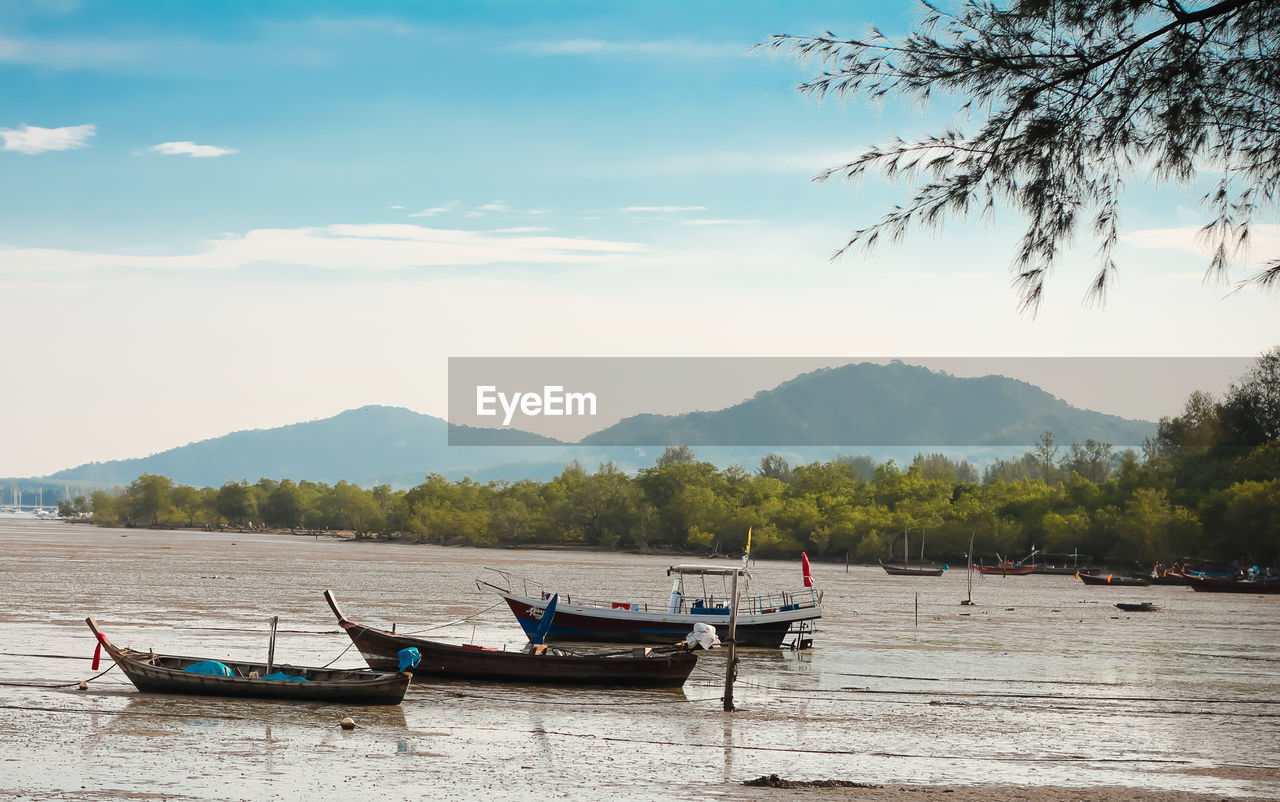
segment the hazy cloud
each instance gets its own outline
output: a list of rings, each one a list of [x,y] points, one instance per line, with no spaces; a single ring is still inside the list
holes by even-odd
[[[1125,244],[1144,249],[1173,249],[1208,257],[1215,246],[1203,238],[1199,226],[1185,226],[1176,228],[1137,230],[1121,235],[1120,241]],[[1280,225],[1274,224],[1251,224],[1247,251],[1236,255],[1241,261],[1248,261],[1250,252],[1254,252],[1265,259],[1270,259],[1280,255]]]
[[[0,249],[0,271],[129,268],[227,270],[263,263],[366,270],[396,270],[417,267],[508,264],[515,263],[588,263],[609,261],[646,251],[639,243],[549,236],[506,236],[476,231],[437,229],[408,224],[342,224],[294,229],[257,229],[204,242],[199,252],[161,256],[45,249]]]
[[[456,209],[459,205],[459,201],[451,201],[443,205],[423,210],[419,212],[409,214],[406,216],[415,218],[420,217],[432,217],[447,213]]]
[[[628,206],[621,209],[622,212],[642,213],[676,213],[681,212],[704,211],[708,208],[705,206]]]
[[[699,42],[688,40],[620,41],[580,38],[539,42],[528,42],[515,45],[512,49],[534,55],[549,56],[641,55],[680,56],[700,58],[741,57],[748,49],[740,44],[722,44]]]
[[[733,225],[759,224],[765,222],[758,219],[692,219],[681,221],[679,224],[689,226],[710,226]]]
[[[140,48],[132,44],[92,39],[56,38],[17,38],[0,35],[0,63],[24,64],[59,69],[70,69],[116,65],[137,60],[141,55]]]
[[[61,151],[79,148],[86,146],[88,138],[96,134],[96,125],[86,124],[82,125],[54,128],[47,128],[25,125],[18,129],[0,129],[0,136],[3,140],[3,150],[9,150],[27,154],[36,154],[52,151]]]

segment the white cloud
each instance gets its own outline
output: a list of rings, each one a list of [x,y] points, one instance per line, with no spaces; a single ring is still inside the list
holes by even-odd
[[[36,154],[52,151],[62,151],[86,146],[88,138],[95,135],[96,127],[92,124],[54,128],[43,128],[24,124],[20,129],[0,129],[0,136],[4,143],[1,149],[15,151],[27,154]]]
[[[391,205],[389,208],[393,210],[403,210],[405,207],[402,205]]]
[[[502,201],[494,201],[480,206],[476,208],[476,211],[485,212],[507,212],[511,209]]]
[[[340,269],[395,270],[417,267],[510,264],[576,264],[610,262],[647,250],[639,243],[549,236],[506,236],[476,231],[435,229],[408,224],[340,224],[296,229],[254,229],[241,236],[234,235],[206,241],[198,252],[167,256],[20,248],[0,249],[0,272],[133,268],[172,269],[235,269],[263,263]]]
[[[759,224],[765,222],[758,219],[692,219],[681,221],[680,225],[693,226],[710,226],[733,225]]]
[[[418,212],[409,214],[408,217],[414,218],[421,217],[432,217],[447,213],[456,209],[459,205],[459,201],[450,201],[442,206],[434,207]]]
[[[522,233],[533,233],[551,231],[552,229],[546,227],[530,226],[514,227],[494,230],[489,233],[503,234]]]
[[[700,211],[704,211],[708,208],[705,206],[629,206],[621,208],[621,212],[659,213],[670,213]]]
[[[173,142],[167,142],[152,146],[149,150],[166,155],[185,155],[194,158],[210,158],[239,153],[236,149],[218,146],[206,145],[200,145],[190,141],[177,141]]]

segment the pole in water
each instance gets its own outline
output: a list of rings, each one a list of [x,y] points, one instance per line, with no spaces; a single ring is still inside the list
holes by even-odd
[[[918,626],[918,607],[919,609],[918,600],[918,591],[915,595],[915,625]]]
[[[266,673],[269,674],[273,673],[274,652],[275,646],[278,621],[278,616],[273,616],[271,620],[271,633]]]
[[[738,605],[738,575],[740,571],[735,570],[732,581],[731,594],[732,599],[730,613],[727,662],[723,703],[723,711],[730,712],[735,710],[733,699],[733,685],[736,674],[736,624]]]

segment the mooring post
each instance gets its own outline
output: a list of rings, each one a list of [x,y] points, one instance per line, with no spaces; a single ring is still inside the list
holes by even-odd
[[[274,657],[274,652],[278,621],[278,616],[273,616],[271,620],[271,632],[267,665],[266,672],[268,675],[272,673]]]
[[[919,609],[918,600],[918,591],[915,594],[915,626],[919,627],[918,626],[918,607]]]
[[[723,704],[723,711],[731,712],[735,710],[733,699],[733,685],[736,673],[736,622],[738,607],[738,575],[741,570],[734,570],[731,588],[732,604],[730,610],[730,615],[728,639],[728,651]]]

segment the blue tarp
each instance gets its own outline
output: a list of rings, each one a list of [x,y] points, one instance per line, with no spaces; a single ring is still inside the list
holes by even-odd
[[[399,672],[407,671],[418,666],[421,661],[420,651],[413,647],[408,647],[398,652],[399,662]]]
[[[305,677],[290,675],[283,672],[276,672],[265,676],[261,679],[271,680],[294,681],[307,681]]]
[[[184,672],[189,673],[215,675],[222,676],[233,676],[232,670],[223,663],[215,661],[202,661],[192,664],[185,668]]]

